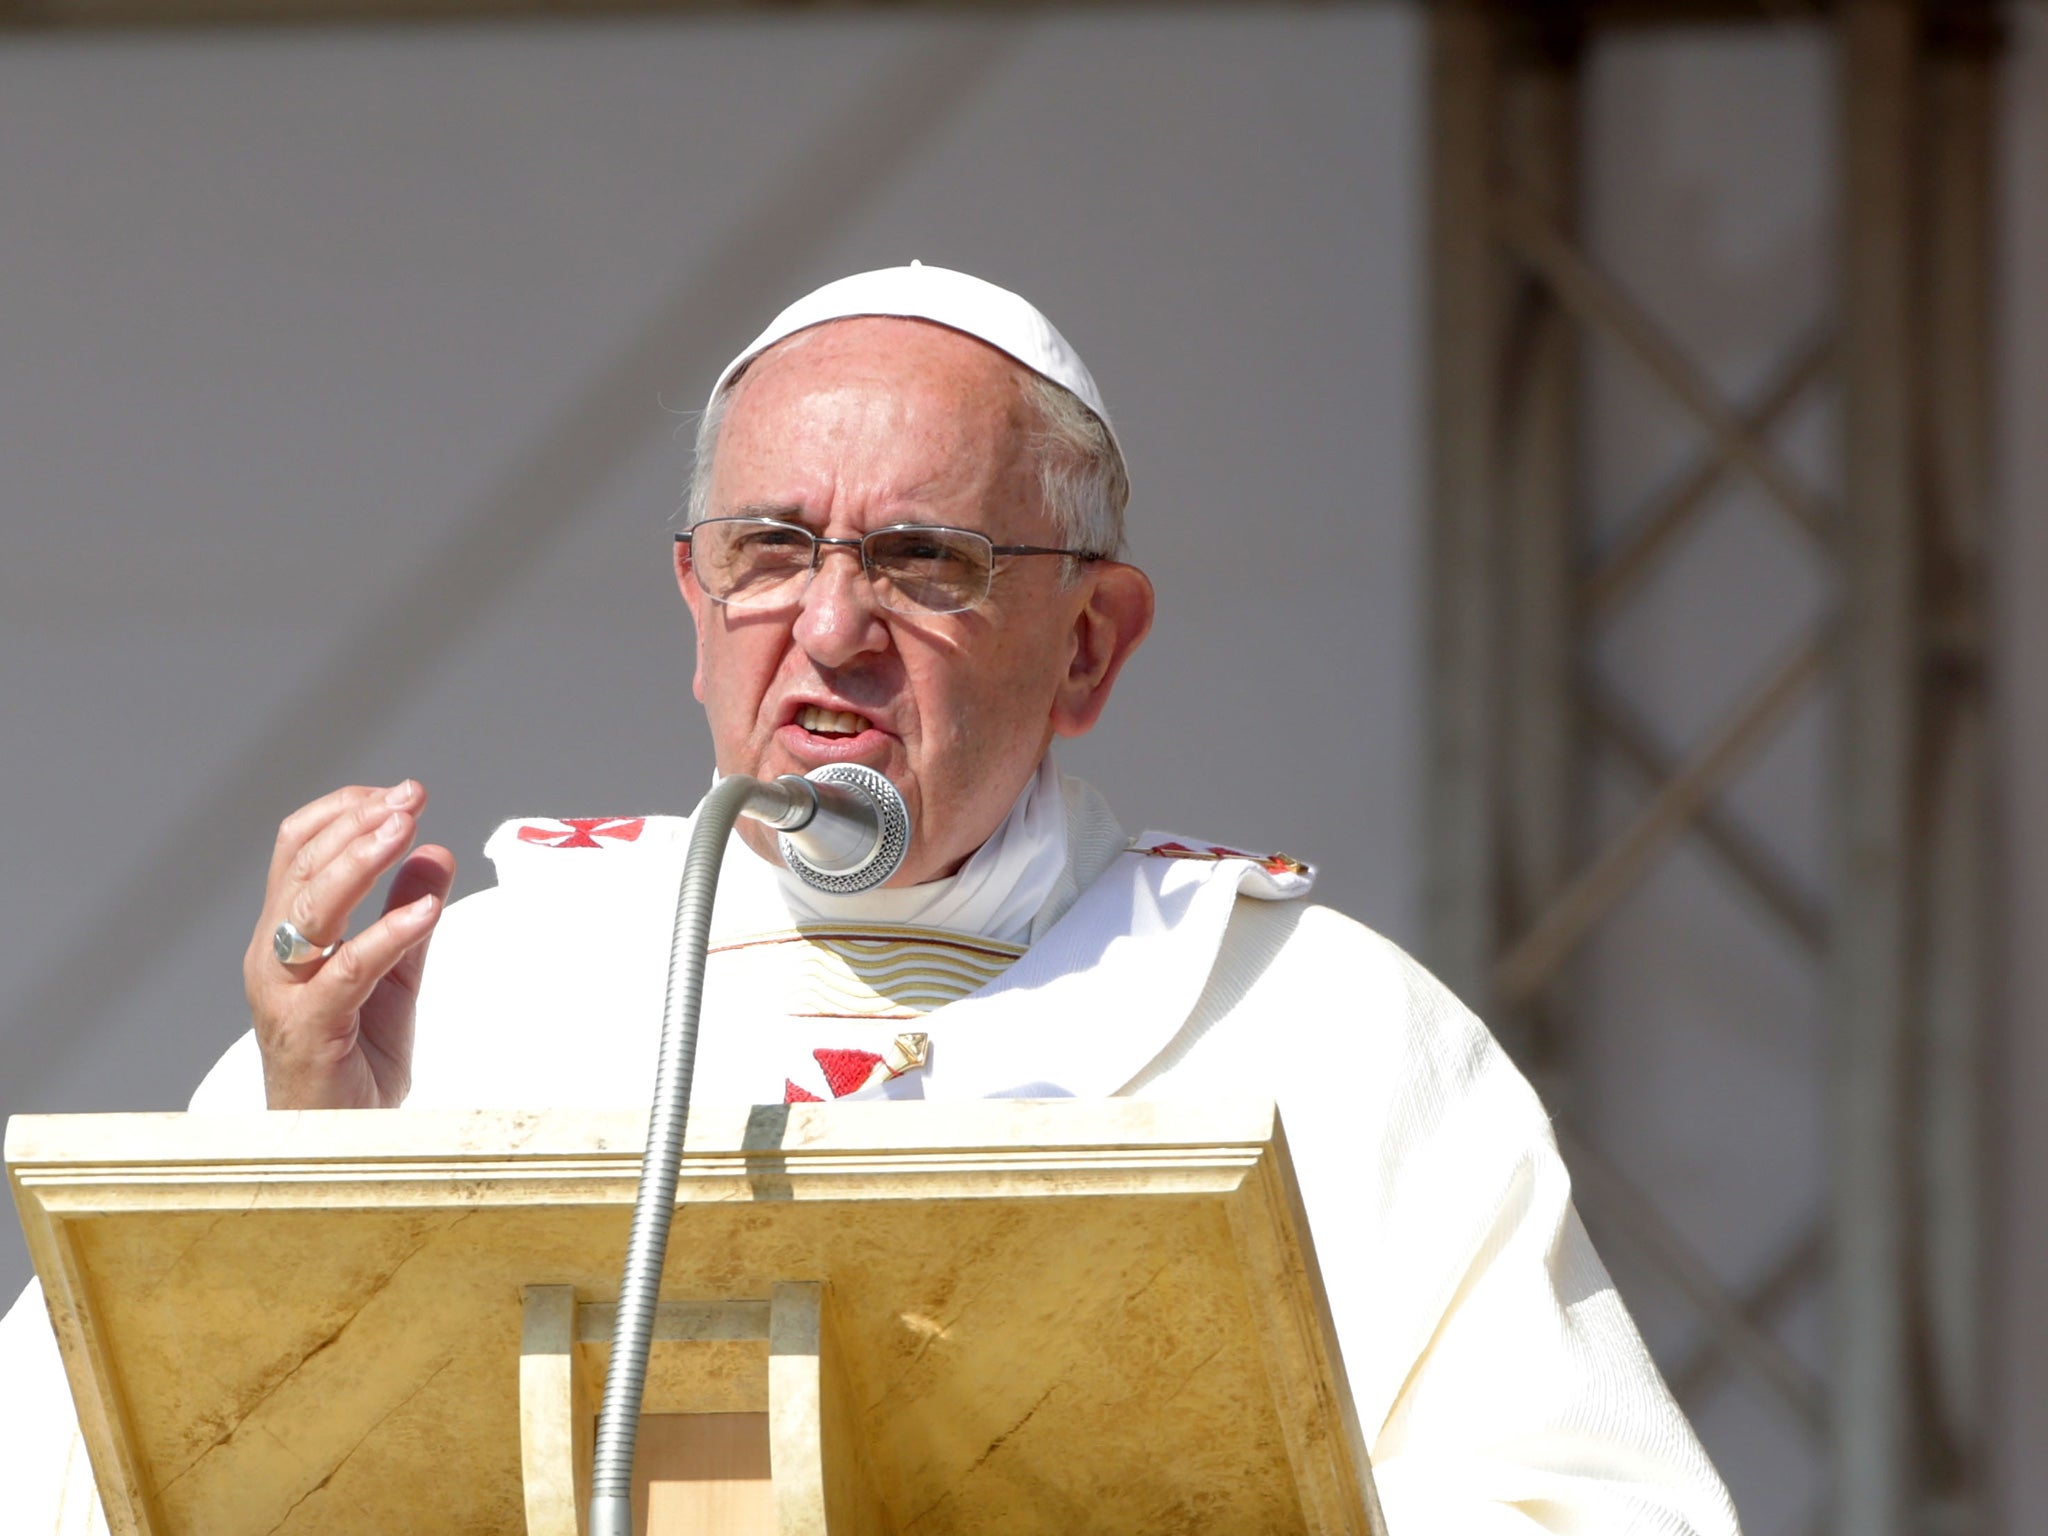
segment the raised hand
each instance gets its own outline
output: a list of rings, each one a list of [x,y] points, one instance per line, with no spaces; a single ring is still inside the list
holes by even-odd
[[[244,964],[245,987],[263,1061],[267,1102],[272,1109],[396,1107],[410,1086],[414,1006],[430,938],[454,879],[455,861],[446,848],[427,844],[408,854],[426,798],[424,786],[409,780],[390,788],[342,788],[294,812],[280,826],[269,870],[265,899]],[[397,865],[382,916],[351,938],[346,935],[351,914],[379,878]],[[291,922],[316,950],[304,961],[288,964],[277,953],[276,936],[281,923]]]

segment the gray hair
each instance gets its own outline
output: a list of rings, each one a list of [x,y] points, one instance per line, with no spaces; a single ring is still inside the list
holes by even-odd
[[[1028,370],[1023,381],[1023,394],[1039,419],[1031,436],[1043,505],[1066,547],[1117,559],[1125,552],[1124,512],[1129,499],[1129,482],[1123,458],[1105,423],[1069,389]],[[746,371],[744,367],[735,373],[699,419],[687,506],[687,522],[692,525],[710,515],[710,493],[717,443],[735,388]]]

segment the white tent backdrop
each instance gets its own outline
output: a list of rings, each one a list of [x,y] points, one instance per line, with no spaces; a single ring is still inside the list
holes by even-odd
[[[10,37],[0,69],[0,690],[8,724],[0,785],[16,809],[0,881],[0,1111],[176,1106],[242,1024],[238,968],[276,819],[334,783],[422,777],[468,890],[488,878],[477,849],[502,816],[687,809],[710,774],[666,548],[702,388],[778,305],[823,278],[914,257],[976,271],[1040,301],[1092,363],[1134,462],[1134,548],[1161,588],[1162,617],[1100,730],[1063,759],[1106,790],[1126,821],[1284,849],[1318,861],[1327,900],[1412,941],[1418,882],[1422,362],[1419,15],[1390,6],[962,18],[916,13],[476,28]],[[1763,1244],[1819,1179],[1816,1017],[1769,952],[1723,932],[1701,873],[1678,867],[1598,970],[1610,997],[1641,1000],[1642,1030],[1602,1039],[1593,1121],[1715,1253]],[[1827,237],[1818,53],[1767,33],[1745,43],[1682,35],[1602,62],[1592,108],[1633,122],[1594,178],[1694,222],[1699,280],[1647,295],[1676,327],[1725,328],[1730,378],[1755,374],[1744,340],[1820,278]],[[2048,1343],[2019,1324],[2048,1264],[2042,1196],[2017,1171],[2048,1162],[2048,1060],[2037,1031],[2010,1029],[2004,1223],[2007,1445],[2048,1442]],[[2048,414],[2048,304],[2025,279],[2048,268],[2048,32],[2032,14],[2018,30],[2008,138],[2008,420]],[[2048,780],[2048,622],[2009,589],[2004,639],[2013,934],[2048,910],[2048,830],[2027,812]],[[1741,643],[1667,622],[1622,640],[1615,668],[1685,723],[1712,715]],[[1699,1420],[1761,1536],[1792,1528],[1816,1490],[1756,1420],[1709,1401]],[[2006,572],[2048,569],[2039,438],[2008,434]],[[1792,846],[1810,779],[1796,748],[1746,811]],[[1662,272],[1671,231],[1623,224],[1595,232],[1619,266]],[[2011,1018],[2040,1017],[2048,965],[2016,941],[2007,978]],[[1689,1321],[1618,1264],[1654,1342],[1681,1340]],[[1759,1021],[1734,1065],[1706,1033],[1733,996]],[[1739,518],[1688,578],[1706,583],[1747,569]],[[1618,494],[1639,443],[1595,444],[1596,495]],[[2008,1507],[2048,1497],[2048,1473],[2007,1456]],[[1767,194],[1737,220],[1713,201],[1737,176]],[[27,1275],[12,1224],[0,1237],[0,1290]],[[1742,1163],[1708,1163],[1714,1139],[1740,1123]],[[1816,1353],[1825,1332],[1806,1316],[1786,1336]]]

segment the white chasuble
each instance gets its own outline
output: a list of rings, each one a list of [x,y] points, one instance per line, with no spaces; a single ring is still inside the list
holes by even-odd
[[[997,838],[949,882],[858,897],[820,896],[731,838],[714,904],[693,1095],[698,1102],[762,1103],[845,1097],[1100,1096],[1130,1081],[1186,1021],[1210,974],[1239,892],[1278,900],[1307,893],[1312,877],[1304,865],[1166,837],[1125,838],[1095,792],[1047,768],[1024,793]],[[421,995],[412,1106],[481,1107],[636,1105],[652,1090],[677,885],[690,827],[685,818],[514,820],[489,841],[500,884],[451,908],[435,938]]]

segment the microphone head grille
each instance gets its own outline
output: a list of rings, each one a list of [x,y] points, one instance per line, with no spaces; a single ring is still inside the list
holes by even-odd
[[[907,806],[893,783],[879,771],[861,764],[841,763],[817,768],[804,776],[814,783],[847,786],[877,807],[882,833],[870,858],[854,871],[826,872],[809,863],[787,834],[778,839],[778,847],[786,864],[806,885],[829,894],[854,895],[883,885],[898,869],[907,853],[912,831]]]

